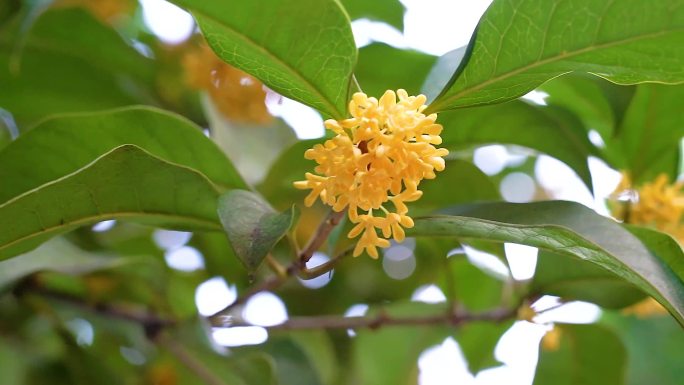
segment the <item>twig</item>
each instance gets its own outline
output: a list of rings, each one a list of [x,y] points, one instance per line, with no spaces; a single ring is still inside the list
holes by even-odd
[[[157,344],[170,352],[173,356],[190,370],[196,374],[206,385],[227,385],[227,383],[225,382],[204,365],[204,363],[188,352],[183,345],[170,338],[164,336],[160,336],[154,340]]]
[[[330,233],[337,224],[344,218],[345,212],[343,211],[339,212],[331,211],[325,220],[321,222],[321,223],[305,248],[298,254],[300,266],[304,267],[306,263],[310,260],[313,255],[327,239]]]
[[[270,330],[290,330],[313,329],[352,329],[365,328],[374,329],[391,326],[424,326],[442,324],[456,326],[469,322],[482,321],[501,322],[515,317],[517,313],[517,308],[498,308],[490,311],[478,313],[471,313],[463,311],[457,311],[434,315],[405,317],[392,317],[383,312],[376,316],[370,317],[317,316],[293,318],[278,325],[266,327]]]
[[[231,311],[237,307],[246,303],[250,298],[259,293],[266,291],[272,291],[283,285],[291,277],[296,275],[304,279],[312,279],[329,272],[336,266],[338,262],[351,254],[354,248],[348,248],[343,251],[332,259],[325,263],[310,269],[300,267],[299,261],[296,261],[286,268],[283,275],[274,275],[263,281],[260,285],[254,286],[228,306],[208,317],[211,324],[218,327],[225,326],[224,320],[224,316],[229,315]]]
[[[164,318],[149,312],[135,310],[126,307],[103,303],[89,303],[85,299],[69,294],[55,291],[39,286],[29,281],[19,287],[16,291],[17,295],[22,295],[27,292],[34,293],[44,297],[66,303],[72,306],[88,311],[109,317],[137,323],[141,325],[146,329],[158,329],[174,325],[176,323],[173,319]]]

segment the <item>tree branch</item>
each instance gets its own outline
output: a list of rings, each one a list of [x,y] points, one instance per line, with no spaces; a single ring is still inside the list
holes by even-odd
[[[87,311],[108,317],[132,322],[140,324],[146,329],[160,329],[166,327],[175,325],[177,321],[170,319],[161,317],[156,314],[144,311],[137,310],[130,307],[116,305],[104,303],[92,303],[80,297],[65,293],[54,291],[38,285],[31,281],[26,281],[15,290],[15,293],[20,296],[30,292],[46,298],[56,300]]]
[[[327,218],[323,221],[321,223],[305,248],[298,254],[300,266],[304,267],[306,262],[310,260],[313,255],[327,239],[330,233],[336,225],[338,225],[345,215],[345,211],[337,212],[331,210]]]
[[[517,308],[498,308],[487,312],[473,313],[463,311],[445,312],[447,313],[426,316],[392,317],[382,312],[376,316],[370,317],[319,316],[293,318],[278,325],[266,327],[270,330],[284,330],[282,331],[309,329],[357,329],[362,328],[377,329],[381,327],[396,326],[425,326],[442,324],[456,326],[470,322],[481,321],[500,322],[517,317]],[[246,324],[234,326],[248,326]]]

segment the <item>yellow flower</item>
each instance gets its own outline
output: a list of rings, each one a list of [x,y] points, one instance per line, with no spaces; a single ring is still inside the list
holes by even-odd
[[[227,118],[236,122],[258,124],[262,125],[271,122],[273,118],[269,113],[265,104],[266,93],[261,82],[247,73],[229,65],[216,56],[212,50],[205,44],[201,45],[188,51],[182,60],[187,84],[193,88],[207,91],[218,110]]]
[[[613,195],[622,195],[626,193],[632,198],[619,216],[628,223],[654,227],[673,236],[681,242],[684,242],[684,227],[681,222],[684,214],[684,185],[681,181],[670,185],[667,174],[661,174],[652,182],[646,183],[636,190],[630,190],[630,183],[628,175],[624,175],[623,180]]]
[[[650,297],[646,299],[622,310],[621,314],[628,315],[633,315],[639,318],[647,318],[651,317],[665,315],[669,312],[653,298]]]
[[[388,247],[390,236],[400,243],[405,237],[404,229],[413,227],[413,221],[408,215],[407,203],[419,199],[422,194],[418,187],[421,180],[435,178],[435,172],[444,170],[445,164],[443,157],[449,153],[446,149],[434,147],[442,142],[440,135],[443,126],[435,123],[437,114],[424,115],[426,96],[410,96],[402,89],[395,92],[388,89],[379,100],[362,93],[354,94],[348,108],[353,118],[341,120],[327,120],[324,125],[336,134],[333,138],[306,151],[305,158],[316,161],[315,173],[305,173],[306,180],[293,183],[297,189],[312,189],[304,203],[310,207],[318,198],[338,212],[346,209],[351,222],[357,224],[347,235],[351,238],[361,235],[353,254],[358,257],[364,250],[373,258],[379,257],[376,247]],[[378,229],[382,236],[378,237]]]

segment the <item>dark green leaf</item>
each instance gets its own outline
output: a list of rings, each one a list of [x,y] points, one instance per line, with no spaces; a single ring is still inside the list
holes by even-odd
[[[261,350],[269,354],[275,362],[275,375],[277,378],[277,384],[284,385],[321,385],[323,384],[311,360],[317,358],[307,356],[306,352],[296,343],[289,339],[285,338],[275,338],[267,344],[263,346]]]
[[[411,208],[415,213],[433,211],[439,208],[477,201],[485,201],[498,200],[500,196],[497,189],[489,178],[472,163],[459,160],[448,160],[445,170],[439,173],[437,178],[423,181],[419,186],[423,193],[421,199],[411,204]]]
[[[608,143],[620,147],[620,152],[625,158],[624,168],[629,172],[634,183],[640,183],[653,180],[659,173],[667,173],[672,180],[677,177],[679,166],[679,149],[681,139],[684,135],[684,115],[681,110],[681,102],[684,98],[684,86],[671,86],[651,84],[644,84],[639,86],[626,112],[616,138],[617,143]]]
[[[27,192],[0,205],[0,260],[32,249],[51,237],[78,227],[103,220],[119,218],[182,229],[221,230],[216,211],[217,191],[213,184],[201,174],[191,169],[166,162],[132,145],[124,145],[115,149],[75,172]]]
[[[36,21],[26,39],[18,47],[19,32],[7,32],[0,35],[0,82],[3,86],[3,91],[0,95],[0,105],[12,113],[20,126],[24,126],[45,116],[57,113],[98,110],[152,101],[146,88],[154,80],[153,62],[143,56],[130,46],[112,29],[99,23],[83,9],[72,9],[48,11]]]
[[[355,383],[381,385],[412,385],[417,383],[418,372],[417,361],[421,353],[429,347],[440,343],[452,333],[448,326],[418,327],[401,327],[381,328],[377,330],[358,330],[354,342],[354,358],[359,377]],[[445,306],[420,303],[401,303],[382,309],[392,316],[409,316],[435,314],[447,311]]]
[[[615,331],[626,346],[628,359],[626,384],[633,385],[651,384],[666,385],[679,385],[684,375],[681,352],[684,345],[684,334],[678,324],[669,317],[658,316],[643,318],[638,318],[631,316],[624,316],[614,313],[604,313],[600,322]]]
[[[460,149],[464,147],[492,143],[513,144],[528,147],[556,158],[567,164],[580,176],[587,186],[591,186],[591,177],[587,163],[587,157],[593,153],[593,147],[589,141],[586,132],[579,121],[565,111],[556,108],[533,106],[521,101],[513,101],[502,105],[464,109],[440,114],[438,120],[444,127],[442,134],[443,142],[442,146],[452,150]]]
[[[172,0],[177,4],[193,13],[208,43],[221,58],[230,64],[258,78],[266,85],[282,95],[313,107],[325,115],[336,118],[345,118],[352,71],[356,61],[357,52],[349,21],[340,4],[334,0],[264,0],[242,3],[238,6],[230,2],[195,0]]]
[[[371,1],[365,0],[341,0],[342,4],[349,14],[350,18],[354,20],[362,18],[367,18],[373,20],[386,22],[403,32],[404,7],[399,0],[375,0]]]
[[[501,203],[479,204],[451,209],[449,213],[461,216],[437,216],[417,219],[415,227],[407,232],[407,236],[456,236],[460,238],[486,239],[491,241],[510,242],[533,246],[559,254],[589,261],[615,274],[638,287],[658,300],[684,326],[684,284],[681,278],[663,261],[651,254],[641,242],[612,220],[601,216],[581,205],[573,202],[550,201],[524,204]]]
[[[578,300],[591,302],[606,308],[621,308],[632,304],[646,297],[643,291],[622,279],[618,276],[589,262],[576,259],[572,259],[545,251],[540,251],[536,271],[530,289],[533,293],[554,295],[561,297],[565,300]]]
[[[645,245],[649,250],[652,253],[667,264],[680,278],[684,278],[684,253],[679,243],[669,235],[649,228],[627,224],[625,227]]]
[[[148,107],[132,107],[112,111],[58,116],[45,120],[0,151],[0,202],[4,202],[11,198],[76,171],[112,149],[125,144],[134,144],[155,156],[176,164],[192,168],[202,173],[223,189],[244,188],[244,183],[230,162],[217,146],[202,133],[201,129],[180,116]]]
[[[277,213],[262,199],[256,194],[243,190],[232,190],[220,197],[218,203],[218,214],[226,233],[237,256],[249,271],[254,271],[279,240],[284,236],[296,220],[295,206],[283,213]]]
[[[549,94],[545,101],[550,105],[555,105],[563,107],[571,111],[578,116],[587,130],[591,129],[595,130],[605,138],[610,138],[615,130],[615,121],[612,108],[603,90],[599,84],[601,81],[598,77],[579,74],[571,74],[551,80],[542,85],[539,89]]]
[[[645,2],[640,0],[597,1],[593,0],[566,1],[562,0],[503,0],[493,2],[480,21],[476,33],[469,46],[470,53],[464,66],[459,67],[449,85],[427,110],[433,112],[461,107],[503,102],[523,95],[550,79],[571,71],[589,72],[621,84],[632,84],[644,82],[680,83],[684,81],[684,52],[681,48],[684,43],[684,5],[678,0],[658,0]]]
[[[359,49],[359,60],[355,73],[361,87],[366,94],[380,98],[386,90],[405,89],[409,95],[417,95],[430,69],[434,64],[437,58],[414,50],[398,49],[383,43],[374,43]]]
[[[477,373],[482,370],[497,365],[498,361],[494,358],[494,351],[501,337],[511,326],[513,321],[499,323],[487,322],[476,322],[468,323],[460,327],[456,333],[456,338],[468,364],[469,370],[473,373]]]
[[[561,340],[558,350],[547,350],[541,349],[540,358],[535,376],[534,385],[591,385],[624,384],[627,357],[624,346],[617,336],[610,330],[597,325],[558,325],[554,326],[561,332]]]

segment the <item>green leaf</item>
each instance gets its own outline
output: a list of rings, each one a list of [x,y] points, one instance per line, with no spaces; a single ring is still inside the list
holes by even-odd
[[[466,47],[461,47],[446,53],[438,58],[436,62],[430,71],[420,91],[427,96],[429,102],[431,102],[439,95],[442,90],[448,83],[454,72],[458,68],[466,53]]]
[[[455,73],[449,85],[429,107],[427,112],[435,112],[459,107],[499,103],[522,96],[549,79],[572,71],[593,73],[619,84],[632,84],[644,82],[679,83],[684,82],[684,52],[681,48],[684,42],[684,5],[678,0],[656,0],[652,1],[630,0],[603,1],[587,0],[570,1],[560,0],[501,0],[493,2],[480,21],[475,35],[470,43],[467,61]]]
[[[627,359],[625,349],[619,338],[609,329],[596,325],[557,325],[556,326],[561,334],[560,349],[552,351],[541,349],[540,358],[534,380],[534,385],[590,385],[623,384],[625,378],[626,364]]]
[[[638,318],[631,316],[624,316],[611,312],[607,312],[602,315],[601,323],[614,331],[624,343],[627,349],[627,379],[626,384],[631,385],[653,384],[664,385],[677,385],[681,383],[682,373],[681,349],[684,344],[684,334],[678,324],[669,317],[660,316],[644,318]]]
[[[125,144],[133,144],[164,160],[194,169],[202,173],[223,189],[244,188],[245,184],[235,170],[231,163],[216,145],[202,133],[201,129],[180,116],[149,107],[131,107],[111,111],[57,116],[45,120],[0,151],[0,202],[4,202],[11,198],[76,171],[112,149]]]
[[[76,247],[64,239],[56,238],[46,243],[40,247],[18,258],[0,261],[0,292],[27,276],[40,271],[54,271],[69,274],[78,275],[109,268],[127,263],[127,259],[87,252]]]
[[[305,179],[305,173],[312,171],[316,163],[304,158],[305,151],[311,148],[318,143],[322,143],[322,139],[311,139],[297,142],[283,152],[273,163],[262,183],[256,187],[270,203],[271,202],[276,208],[283,208],[289,206],[294,201],[302,200],[306,196],[307,192],[294,188],[293,182]]]
[[[488,201],[501,199],[498,190],[486,174],[470,162],[459,160],[448,160],[444,171],[439,173],[437,178],[430,180],[424,180],[420,185],[420,189],[423,193],[422,198],[410,205],[414,213],[433,211],[440,208],[477,201]]]
[[[352,71],[356,61],[357,52],[349,21],[340,4],[335,0],[264,0],[242,3],[238,6],[229,2],[197,0],[173,0],[172,2],[192,12],[209,44],[224,61],[260,79],[265,85],[284,96],[301,102],[318,110],[324,115],[340,119],[345,117]]]
[[[560,201],[549,201],[523,204],[502,203],[478,204],[451,209],[448,213],[460,216],[436,216],[417,219],[414,228],[407,232],[407,236],[453,236],[523,244],[554,252],[561,255],[587,260],[621,277],[655,298],[684,326],[684,281],[667,264],[650,253],[643,244],[618,224],[577,203]]]
[[[219,194],[215,187],[205,176],[189,168],[172,164],[153,156],[136,146],[125,145],[116,148],[77,171],[20,195],[0,205],[0,259],[4,259],[32,249],[53,236],[81,226],[109,219],[129,219],[151,224],[181,229],[200,229],[217,231],[221,229],[216,213],[216,200]]]
[[[651,84],[644,84],[639,86],[625,114],[616,139],[617,143],[608,145],[618,145],[625,159],[624,168],[630,172],[633,182],[637,184],[655,179],[661,173],[667,173],[672,180],[677,177],[679,166],[679,150],[681,138],[684,134],[684,116],[681,111],[681,102],[684,98],[684,86],[671,86]]]
[[[442,146],[451,150],[456,150],[471,146],[492,143],[515,144],[533,149],[551,156],[565,163],[577,173],[587,186],[591,187],[591,177],[586,158],[594,152],[594,147],[588,140],[586,132],[579,121],[566,111],[557,108],[534,106],[521,101],[513,101],[495,106],[463,109],[440,114],[438,120],[444,127],[442,134],[443,142]]]
[[[669,235],[650,228],[626,224],[625,228],[635,236],[658,258],[662,260],[680,277],[684,277],[684,253],[679,243]]]
[[[589,262],[580,260],[567,258],[547,251],[540,251],[536,271],[530,289],[533,293],[554,295],[561,297],[565,300],[578,300],[590,302],[606,308],[622,308],[635,303],[646,296],[643,291],[622,279],[618,276]]]
[[[486,368],[496,366],[498,363],[494,356],[495,349],[501,337],[512,325],[513,320],[499,323],[489,322],[474,322],[465,324],[459,327],[456,333],[456,339],[467,361],[469,370],[475,374]]]
[[[398,326],[371,330],[357,330],[353,343],[354,362],[359,377],[354,383],[381,385],[412,385],[417,383],[418,373],[417,361],[421,353],[429,347],[440,343],[451,334],[452,330],[449,326],[415,327]],[[396,303],[382,310],[395,317],[406,316],[424,315],[444,313],[447,309],[442,305],[432,305],[415,303]]]
[[[35,23],[26,38],[17,46],[21,33],[13,30],[0,34],[0,82],[3,86],[3,91],[0,95],[0,105],[12,113],[20,126],[24,126],[48,115],[67,112],[92,111],[152,101],[149,90],[154,80],[153,61],[143,56],[127,43],[112,29],[100,23],[84,10],[72,8],[45,12]]]
[[[220,197],[218,203],[218,214],[226,233],[237,256],[249,271],[255,271],[263,260],[275,245],[287,232],[296,220],[296,211],[294,205],[284,213],[277,213],[262,199],[256,194],[243,190],[232,190]]]
[[[377,21],[382,21],[387,23],[402,31],[404,26],[403,22],[405,9],[400,0],[375,0],[371,1],[363,0],[340,0],[352,20],[366,18]]]
[[[453,290],[457,301],[465,306],[469,310],[474,312],[492,309],[501,305],[504,282],[486,273],[471,263],[465,255],[461,254],[457,254],[450,257],[448,261],[449,269],[446,273],[451,274],[451,278],[440,281],[440,286],[445,293]],[[453,289],[449,289],[449,281],[452,281]]]
[[[427,75],[437,58],[414,50],[399,49],[383,43],[374,43],[359,49],[359,61],[355,71],[356,76],[364,92],[370,96],[381,97],[386,90],[405,89],[409,95],[416,95],[420,93],[421,86]]]
[[[563,107],[573,112],[582,122],[586,130],[594,129],[605,138],[610,138],[615,130],[615,119],[611,105],[600,85],[601,80],[597,77],[580,74],[569,74],[544,83],[539,89],[549,94],[545,101],[549,104]]]
[[[270,340],[268,343],[261,347],[261,351],[265,352],[271,356],[275,363],[275,376],[277,379],[273,384],[288,385],[322,385],[320,377],[313,362],[317,358],[308,356],[306,351],[298,344],[290,339],[281,337]]]

